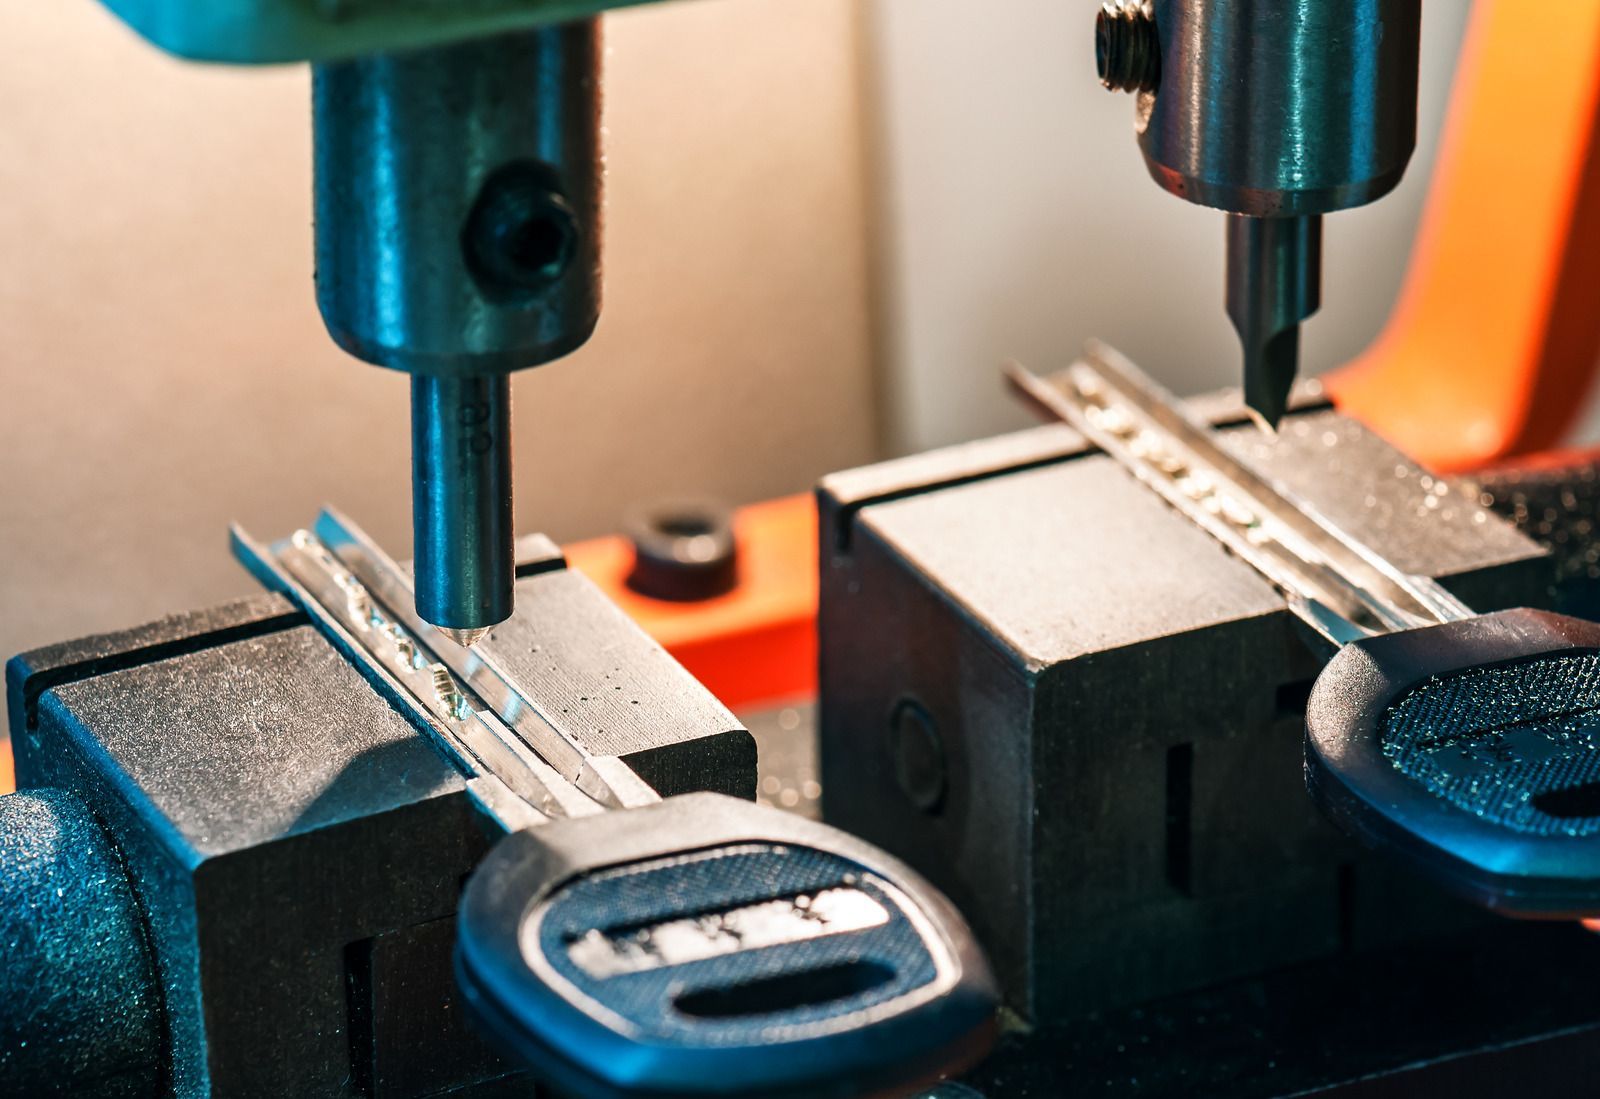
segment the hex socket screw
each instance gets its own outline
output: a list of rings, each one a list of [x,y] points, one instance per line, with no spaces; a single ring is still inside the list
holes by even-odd
[[[1148,4],[1139,0],[1108,0],[1097,13],[1095,37],[1097,71],[1103,85],[1113,91],[1154,92],[1159,84],[1161,68],[1160,42],[1153,13]]]

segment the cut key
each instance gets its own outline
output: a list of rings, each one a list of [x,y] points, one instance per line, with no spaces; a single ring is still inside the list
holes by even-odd
[[[1175,399],[1112,349],[1091,343],[1083,360],[1046,379],[1011,365],[1006,377],[1031,402],[1074,427],[1274,584],[1315,637],[1338,649],[1315,683],[1307,708],[1305,767],[1307,787],[1319,807],[1344,830],[1498,913],[1521,918],[1592,918],[1600,914],[1600,624],[1526,608],[1476,615],[1431,579],[1409,575],[1331,523],[1310,506],[1234,459]]]
[[[994,1041],[998,994],[986,963],[959,911],[912,870],[855,837],[779,810],[708,792],[662,800],[618,758],[596,757],[549,725],[496,665],[487,642],[470,655],[415,617],[407,574],[346,519],[325,512],[314,529],[266,546],[234,528],[235,552],[264,583],[296,600],[322,632],[460,768],[475,804],[507,833],[474,871],[457,910],[456,979],[472,1017],[502,1050],[575,1099],[852,1096],[903,1093],[976,1062]]]

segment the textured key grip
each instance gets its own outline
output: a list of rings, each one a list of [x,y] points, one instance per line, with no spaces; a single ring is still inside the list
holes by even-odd
[[[1447,886],[1507,916],[1564,918],[1600,915],[1600,624],[1529,610],[1514,610],[1360,641],[1342,649],[1318,678],[1307,709],[1306,779],[1315,800],[1339,825],[1375,847],[1396,853]]]
[[[578,1096],[854,1096],[917,1083],[966,1064],[985,1048],[992,1032],[996,993],[961,917],[925,883],[875,849],[830,828],[717,795],[695,795],[643,809],[535,828],[505,839],[478,870],[462,902],[457,975],[474,1014],[503,1045],[557,1085]]]

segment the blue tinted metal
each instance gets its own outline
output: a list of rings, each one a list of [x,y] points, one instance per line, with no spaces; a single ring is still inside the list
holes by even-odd
[[[1537,835],[1593,836],[1600,833],[1600,798],[1584,799],[1581,790],[1600,781],[1600,653],[1551,653],[1510,663],[1434,676],[1402,696],[1384,716],[1382,751],[1398,770],[1457,807],[1514,831]],[[1593,812],[1585,802],[1596,801]]]
[[[1152,176],[1168,190],[1192,202],[1259,217],[1301,216],[1326,213],[1376,200],[1398,183],[1414,148],[1420,13],[1419,0],[1154,0],[1153,15],[1161,45],[1160,88],[1140,96],[1138,127],[1141,148]]]

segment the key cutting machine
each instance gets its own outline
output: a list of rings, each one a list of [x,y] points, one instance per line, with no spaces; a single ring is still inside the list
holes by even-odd
[[[635,555],[613,542],[562,549],[511,530],[507,374],[571,352],[594,328],[600,301],[599,57],[595,0],[308,4],[276,0],[106,0],[156,46],[195,60],[314,65],[317,297],[332,338],[359,359],[411,373],[416,561],[408,572],[335,512],[276,542],[235,531],[235,552],[269,590],[254,599],[20,655],[6,669],[19,792],[0,799],[0,938],[8,944],[0,1022],[0,1093],[112,1095],[671,1095],[1190,1096],[1583,1094],[1600,1071],[1600,943],[1573,919],[1535,924],[1491,915],[1346,838],[1318,812],[1301,779],[1307,700],[1326,653],[1307,641],[1284,590],[1064,424],[827,476],[810,500],[647,520]],[[1102,82],[1136,94],[1136,141],[1157,184],[1227,215],[1227,309],[1244,343],[1244,390],[1187,404],[1224,453],[1404,572],[1475,608],[1593,606],[1592,465],[1570,459],[1480,474],[1487,461],[1550,445],[1600,352],[1586,264],[1600,4],[1575,4],[1558,48],[1504,0],[1481,3],[1448,147],[1402,309],[1370,358],[1329,384],[1295,383],[1299,325],[1318,305],[1321,217],[1381,197],[1398,182],[1415,143],[1417,0],[1157,0],[1106,5],[1091,30]],[[1515,189],[1549,200],[1507,229],[1510,294],[1546,289],[1508,313],[1489,266],[1470,284],[1440,276],[1475,198]],[[1561,157],[1478,153],[1487,119],[1528,88],[1529,40],[1553,47],[1544,76],[1568,101],[1496,137]],[[1515,397],[1478,409],[1436,365],[1446,352],[1474,379],[1511,371]],[[1544,349],[1511,363],[1493,340],[1440,342],[1452,288],[1459,319]],[[1463,427],[1442,435],[1402,409],[1423,377]],[[1564,715],[1562,750],[1586,750],[1587,701]],[[817,815],[833,828],[728,798],[768,800]],[[1565,799],[1576,831],[1600,806]]]
[[[992,1044],[997,993],[962,916],[905,865],[823,825],[754,805],[755,743],[738,721],[539,537],[517,544],[511,528],[509,372],[559,358],[588,340],[601,306],[600,12],[616,3],[319,4],[160,2],[109,5],[156,44],[180,56],[219,62],[312,62],[317,300],[331,337],[353,356],[412,375],[415,562],[402,570],[337,516],[272,544],[235,530],[235,551],[273,596],[17,659],[8,666],[19,793],[4,802],[9,1009],[0,1042],[0,1091],[143,1095],[527,1094],[546,1083],[576,1095],[852,1095],[911,1089],[971,1063]],[[85,705],[54,709],[80,683]]]

